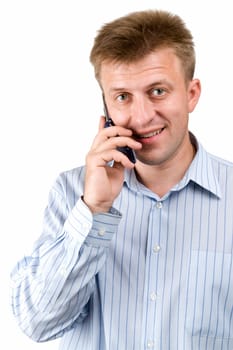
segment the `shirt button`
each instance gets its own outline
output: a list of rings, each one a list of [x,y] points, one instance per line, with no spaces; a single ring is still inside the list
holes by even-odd
[[[60,274],[63,276],[64,276],[68,273],[67,272],[66,268],[62,267],[60,270]]]
[[[161,209],[163,206],[162,202],[157,202],[156,204],[156,208],[159,209]]]
[[[157,295],[155,292],[151,292],[150,297],[151,302],[152,301],[156,301]]]
[[[153,247],[153,252],[156,253],[158,253],[160,251],[161,247],[157,244]]]
[[[105,232],[105,229],[103,228],[101,229],[100,229],[98,233],[100,237],[101,236],[104,236]]]
[[[155,345],[156,344],[152,341],[148,341],[147,344],[147,348],[153,348]]]

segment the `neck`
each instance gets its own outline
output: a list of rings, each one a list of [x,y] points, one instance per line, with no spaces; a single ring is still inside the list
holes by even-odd
[[[190,141],[185,151],[177,155],[172,159],[168,160],[162,164],[156,165],[148,165],[141,162],[137,160],[136,171],[136,175],[139,181],[145,186],[153,192],[157,194],[160,198],[164,196],[168,191],[182,179],[184,175],[191,163],[196,153],[196,149],[194,145]]]

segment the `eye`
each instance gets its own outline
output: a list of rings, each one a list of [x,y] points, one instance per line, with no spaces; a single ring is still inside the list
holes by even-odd
[[[154,96],[161,96],[165,94],[165,90],[162,88],[153,88],[151,91],[151,95]]]
[[[122,93],[118,95],[116,99],[117,99],[118,102],[123,102],[128,99],[128,94],[126,93]]]

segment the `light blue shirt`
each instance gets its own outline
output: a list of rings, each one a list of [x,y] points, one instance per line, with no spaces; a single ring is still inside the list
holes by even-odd
[[[32,254],[19,262],[12,273],[12,305],[14,314],[22,330],[35,341],[44,341],[62,336],[60,350],[140,350],[144,349],[167,350],[233,350],[233,344],[233,164],[208,154],[199,143],[197,153],[183,179],[161,199],[137,181],[134,171],[126,171],[124,185],[120,194],[116,199],[111,212],[93,216],[82,200],[85,167],[77,168],[61,174],[58,178],[50,192],[48,205],[45,211],[43,233],[36,243]]]

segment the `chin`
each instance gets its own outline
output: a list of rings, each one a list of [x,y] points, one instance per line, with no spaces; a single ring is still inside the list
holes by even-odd
[[[158,153],[156,156],[155,152],[150,151],[152,150],[146,150],[148,151],[143,150],[143,151],[136,152],[135,151],[137,160],[144,164],[150,165],[154,165],[155,164],[159,161],[158,157]]]
[[[154,157],[141,157],[137,156],[137,160],[146,165],[148,165],[152,166],[161,164],[164,161],[160,161]]]

